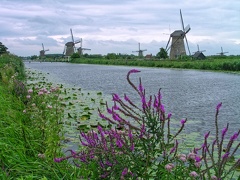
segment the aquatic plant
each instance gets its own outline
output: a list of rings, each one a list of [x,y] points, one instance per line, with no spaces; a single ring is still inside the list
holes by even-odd
[[[239,164],[239,160],[232,164],[231,168],[227,172],[224,168],[229,158],[232,157],[239,147],[239,144],[230,152],[233,142],[237,139],[239,132],[235,133],[230,139],[227,146],[225,154],[222,157],[223,141],[229,125],[222,131],[222,137],[218,138],[218,119],[217,119],[221,104],[217,106],[215,123],[216,129],[216,140],[212,146],[212,150],[207,142],[210,132],[206,133],[204,137],[204,142],[201,148],[195,148],[187,154],[179,153],[179,143],[177,138],[184,128],[188,119],[181,119],[179,123],[179,129],[174,131],[171,127],[171,121],[172,113],[165,113],[165,108],[162,100],[161,89],[156,95],[146,96],[146,91],[141,82],[141,77],[139,80],[139,84],[137,87],[130,79],[130,75],[136,73],[141,72],[135,69],[131,69],[127,75],[127,80],[131,87],[135,90],[139,97],[140,105],[133,102],[125,93],[123,99],[117,94],[112,94],[112,101],[113,105],[111,108],[106,102],[106,108],[107,114],[103,114],[99,109],[99,116],[110,124],[105,127],[100,126],[87,132],[80,132],[81,151],[77,152],[69,149],[70,155],[53,159],[58,163],[63,161],[72,159],[74,164],[78,167],[88,170],[84,178],[92,178],[98,179],[102,178],[111,179],[112,176],[116,179],[155,179],[161,177],[161,179],[209,179],[210,177],[220,179],[226,177],[236,169]],[[214,147],[215,143],[217,146],[216,150]],[[209,155],[212,162],[209,161]],[[202,154],[198,153],[202,150]],[[214,167],[214,171],[210,170]],[[216,158],[213,156],[217,154]]]

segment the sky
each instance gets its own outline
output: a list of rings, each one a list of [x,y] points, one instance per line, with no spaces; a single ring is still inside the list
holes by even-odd
[[[0,40],[8,49],[12,53],[19,56],[24,56],[39,55],[39,51],[42,50],[42,42],[45,48],[50,50],[45,54],[62,54],[64,49],[65,43],[71,41],[70,29],[72,29],[75,41],[82,39],[82,47],[92,49],[84,52],[90,54],[105,54],[109,53],[138,54],[131,51],[137,51],[139,42],[141,45],[141,49],[147,49],[143,55],[150,54],[156,55],[161,47],[165,48],[169,39],[170,35],[173,31],[182,29],[180,13],[181,8],[183,18],[184,26],[190,25],[191,29],[186,35],[191,53],[197,52],[199,45],[199,50],[205,50],[204,55],[215,55],[221,52],[221,46],[226,55],[240,55],[240,1],[238,0],[170,0],[71,0],[0,0]],[[76,44],[77,47],[81,45]]]

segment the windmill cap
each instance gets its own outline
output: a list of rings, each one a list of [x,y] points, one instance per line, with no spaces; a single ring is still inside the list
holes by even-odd
[[[177,37],[184,36],[185,33],[181,30],[178,30],[174,31],[171,35],[171,37]]]

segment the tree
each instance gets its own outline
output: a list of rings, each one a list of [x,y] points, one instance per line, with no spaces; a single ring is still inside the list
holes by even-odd
[[[163,59],[169,58],[168,57],[167,51],[163,48],[160,48],[160,52],[158,52],[156,56]]]
[[[72,59],[76,58],[80,58],[80,55],[77,53],[73,53],[71,56]]]
[[[1,41],[0,44],[0,55],[6,53],[8,53],[7,49],[9,49],[4,45],[3,45]]]

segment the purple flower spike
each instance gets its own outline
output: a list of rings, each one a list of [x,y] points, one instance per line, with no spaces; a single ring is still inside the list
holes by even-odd
[[[58,163],[63,161],[65,159],[63,158],[54,158],[54,162],[57,162]]]
[[[219,111],[220,107],[221,109],[222,103],[221,101],[217,106],[216,108],[218,112]]]
[[[124,168],[124,170],[122,172],[122,176],[125,176],[128,172],[128,168]]]
[[[117,94],[113,94],[113,101],[119,101],[120,99],[118,95]]]
[[[210,131],[207,133],[206,133],[204,138],[207,139],[209,137]]]
[[[222,157],[222,159],[228,158],[228,157],[230,153],[229,152],[225,153]]]
[[[230,140],[233,141],[237,139],[239,134],[236,132],[236,134],[235,132],[233,136],[231,136]]]
[[[201,160],[202,159],[198,156],[196,156],[195,159],[196,162],[200,162]]]
[[[130,101],[129,97],[125,94],[124,93],[124,98],[128,103]]]
[[[133,73],[137,73],[142,71],[140,71],[135,69],[133,69],[129,71],[128,74],[129,75]]]
[[[228,127],[224,127],[226,128],[223,128],[222,133],[222,137],[223,139],[228,129]]]
[[[180,121],[183,126],[185,124],[187,120],[185,119],[183,119]]]
[[[172,113],[169,113],[167,117],[167,119],[170,119],[172,115]]]

